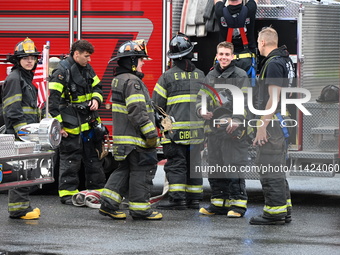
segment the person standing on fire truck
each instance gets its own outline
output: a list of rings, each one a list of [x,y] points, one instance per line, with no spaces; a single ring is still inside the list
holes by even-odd
[[[72,196],[78,192],[79,179],[78,174],[83,160],[85,171],[86,181],[85,185],[86,189],[101,191],[105,184],[106,179],[104,174],[102,161],[100,157],[105,128],[102,124],[97,111],[103,100],[101,85],[100,80],[89,63],[91,60],[91,55],[94,51],[93,45],[86,40],[78,40],[72,44],[69,57],[59,62],[57,67],[53,72],[49,84],[50,93],[49,100],[49,113],[60,122],[62,128],[61,132],[62,136],[62,140],[59,148],[60,156],[59,183],[59,194],[61,203],[69,205],[73,205],[72,200]]]
[[[269,27],[260,30],[258,38],[258,48],[261,55],[265,57],[259,76],[259,97],[257,109],[262,110],[276,109],[273,113],[265,115],[260,118],[262,125],[258,125],[256,136],[253,142],[253,146],[260,146],[257,148],[256,163],[259,166],[265,166],[272,167],[285,165],[286,159],[286,140],[283,130],[284,127],[280,127],[280,122],[270,120],[280,118],[278,114],[280,114],[280,95],[282,87],[288,87],[290,75],[293,68],[286,46],[278,47],[278,34],[273,28]],[[260,179],[265,200],[265,204],[263,210],[263,214],[250,219],[250,224],[255,225],[281,225],[291,222],[291,212],[292,208],[291,199],[288,183],[286,179],[285,172],[263,172],[259,168]]]
[[[248,0],[244,6],[241,0],[214,0],[215,6],[215,12],[216,16],[219,21],[219,42],[226,41],[228,37],[228,33],[233,33],[230,36],[230,42],[232,42],[234,46],[234,54],[239,53],[243,51],[245,46],[252,52],[256,54],[255,22],[255,20],[257,9],[257,0]],[[246,38],[243,38],[239,28],[244,28],[245,32]],[[228,30],[229,27],[232,30]]]
[[[6,79],[3,86],[2,96],[3,104],[3,113],[7,134],[15,134],[16,138],[21,127],[31,123],[39,123],[39,113],[37,103],[37,89],[32,83],[35,69],[37,65],[37,57],[39,54],[32,40],[27,37],[25,40],[18,43],[15,48],[14,55],[9,58],[9,61],[14,64],[11,72]],[[9,190],[9,196],[8,209],[10,218],[33,220],[40,218],[40,209],[38,208],[33,209],[30,204],[29,194],[32,187],[21,187]]]
[[[229,42],[222,42],[217,45],[216,59],[219,61],[210,72],[206,76],[205,82],[213,87],[217,84],[231,84],[237,86],[244,94],[245,115],[239,115],[233,114],[232,99],[228,94],[229,90],[219,89],[220,98],[224,98],[221,106],[214,97],[207,101],[207,113],[202,112],[202,102],[200,96],[197,105],[197,111],[206,121],[205,131],[207,136],[208,162],[209,166],[230,169],[225,173],[211,173],[208,178],[212,192],[211,199],[211,204],[206,208],[200,208],[199,212],[204,215],[214,215],[218,214],[225,215],[230,218],[240,218],[245,214],[247,207],[247,195],[245,185],[245,180],[240,171],[241,166],[247,165],[248,157],[248,145],[247,129],[244,124],[248,116],[247,101],[247,88],[249,85],[249,80],[247,74],[243,69],[236,67],[233,61],[233,44]],[[221,120],[221,125],[215,125],[217,119],[225,120],[224,125]],[[207,88],[203,88],[200,93],[207,90]]]
[[[124,197],[128,199],[129,203],[129,212],[133,219],[138,220],[162,220],[162,214],[151,209],[151,205],[149,201],[152,184],[156,171],[158,162],[156,148],[158,141],[158,135],[155,123],[154,114],[148,89],[141,79],[144,77],[142,70],[144,63],[144,59],[148,57],[145,44],[139,40],[125,42],[119,47],[117,55],[109,61],[118,60],[118,66],[115,70],[115,76],[111,83],[112,93],[113,140],[113,153],[114,157],[119,163],[118,168],[113,171],[108,180],[101,194],[101,206],[98,212],[102,215],[111,217],[113,219],[126,219],[126,213],[119,211],[119,207]]]
[[[195,165],[199,165],[200,161],[200,154],[204,137],[203,132],[203,121],[198,118],[195,111],[196,99],[205,75],[191,61],[193,55],[192,51],[194,47],[187,35],[178,32],[171,40],[169,44],[168,58],[173,59],[174,66],[165,72],[159,79],[153,91],[153,100],[156,106],[162,109],[173,118],[172,130],[161,130],[163,134],[162,139],[163,151],[167,161],[164,168],[169,185],[169,200],[157,206],[160,209],[182,209],[191,208],[198,209],[203,192],[202,179],[200,175],[193,177]]]
[[[256,59],[256,50],[255,27],[255,20],[257,9],[257,0],[248,0],[244,6],[242,0],[214,0],[215,6],[215,14],[217,18],[219,27],[219,42],[225,41],[233,43],[234,47],[234,62],[237,67],[244,69],[247,73],[249,78],[252,78],[251,86],[255,86],[257,60]]]

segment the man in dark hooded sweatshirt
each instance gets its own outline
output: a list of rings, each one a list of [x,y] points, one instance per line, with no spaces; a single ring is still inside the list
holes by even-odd
[[[164,168],[169,185],[169,201],[162,201],[157,209],[180,210],[188,208],[198,209],[203,192],[201,175],[193,176],[195,166],[199,165],[199,160],[200,152],[203,141],[203,120],[198,118],[195,109],[197,95],[205,76],[203,72],[195,67],[191,60],[193,57],[193,45],[185,34],[179,33],[170,40],[168,57],[173,60],[173,66],[160,77],[154,89],[152,97],[157,107],[161,107],[165,112],[173,118],[172,128],[169,130],[163,128],[161,144],[163,145],[163,151],[167,161]]]
[[[288,87],[290,79],[294,76],[293,66],[287,50],[286,46],[278,47],[278,34],[272,27],[266,27],[259,32],[258,39],[258,48],[261,55],[265,57],[263,61],[259,77],[258,109],[263,110],[276,109],[273,113],[267,114],[259,117],[263,124],[258,126],[253,145],[257,146],[256,163],[259,166],[266,166],[274,169],[284,166],[286,162],[287,147],[284,135],[280,122],[271,120],[277,119],[281,111],[280,104],[280,96],[282,88]],[[291,222],[292,205],[288,182],[284,171],[273,172],[269,171],[265,172],[259,171],[265,202],[262,215],[250,218],[250,224],[255,225],[283,225]],[[287,117],[290,114],[286,113]]]

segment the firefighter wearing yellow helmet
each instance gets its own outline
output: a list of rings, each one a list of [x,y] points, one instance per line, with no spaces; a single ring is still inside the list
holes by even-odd
[[[27,38],[15,45],[14,54],[8,58],[14,65],[4,83],[2,92],[3,108],[4,117],[7,134],[13,134],[17,137],[17,132],[25,125],[32,123],[38,123],[39,121],[37,102],[37,89],[32,83],[34,73],[37,63],[37,58],[39,54],[32,39]],[[30,203],[29,194],[32,187],[22,187],[9,190],[9,196],[8,209],[10,218],[30,220],[38,219],[40,215],[40,210],[37,208],[33,209]]]

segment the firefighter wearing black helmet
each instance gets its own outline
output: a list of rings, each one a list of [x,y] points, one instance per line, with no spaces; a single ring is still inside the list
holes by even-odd
[[[32,123],[38,123],[39,119],[37,103],[37,89],[32,83],[35,69],[37,65],[37,58],[39,54],[32,39],[26,38],[25,40],[18,43],[15,48],[14,55],[9,57],[9,61],[14,64],[10,74],[9,74],[4,83],[2,92],[3,98],[3,111],[6,129],[6,134],[15,134],[15,136],[22,126]],[[19,188],[9,190],[9,195],[8,210],[11,218],[16,218],[20,219],[33,220],[38,219],[40,215],[40,210],[37,208],[33,209],[30,204],[29,194],[32,187],[21,187]]]
[[[152,210],[149,200],[152,183],[157,167],[157,156],[156,147],[158,142],[158,138],[150,96],[147,88],[142,79],[144,75],[142,72],[142,67],[144,63],[144,59],[148,57],[145,45],[135,41],[127,41],[120,46],[116,57],[113,58],[109,61],[118,60],[118,66],[115,70],[115,76],[111,83],[112,93],[113,143],[113,153],[115,160],[119,162],[119,166],[110,176],[101,194],[101,206],[99,210],[100,214],[111,217],[113,219],[125,219],[127,214],[118,210],[124,196],[129,202],[129,212],[133,219],[154,220],[158,220],[162,219],[162,214]]]
[[[247,207],[247,195],[245,187],[245,180],[240,170],[242,166],[247,165],[248,151],[248,147],[247,134],[245,125],[248,113],[247,104],[247,89],[249,82],[246,72],[240,68],[236,67],[233,61],[233,44],[229,42],[222,42],[217,45],[216,59],[219,61],[210,72],[206,76],[205,83],[213,87],[217,84],[232,84],[242,90],[244,94],[244,102],[245,108],[244,115],[239,115],[233,114],[233,106],[230,102],[232,99],[228,90],[218,89],[220,94],[218,97],[212,93],[206,93],[212,97],[207,97],[207,105],[206,114],[202,110],[201,94],[210,89],[204,88],[200,92],[197,107],[197,111],[206,121],[205,130],[207,137],[207,143],[208,155],[207,160],[209,166],[226,170],[221,172],[217,171],[209,174],[208,178],[212,192],[210,206],[200,208],[199,212],[204,215],[210,215],[223,214],[230,218],[240,218],[245,214]],[[215,98],[220,98],[221,102]]]
[[[322,90],[319,97],[316,100],[317,102],[322,103],[335,103],[339,102],[339,87],[335,85],[326,85]]]
[[[171,130],[162,130],[162,142],[164,155],[168,159],[164,167],[169,186],[169,201],[162,202],[157,208],[162,209],[186,209],[187,207],[198,209],[200,200],[202,200],[202,179],[199,173],[193,176],[195,166],[198,166],[200,162],[200,151],[202,147],[203,137],[203,122],[196,114],[195,108],[197,95],[205,76],[203,72],[197,68],[191,61],[193,57],[193,45],[188,37],[184,34],[178,33],[170,40],[168,57],[173,60],[173,67],[166,71],[159,79],[153,91],[153,99],[156,106],[164,110],[168,115],[172,116],[172,126]]]
[[[83,162],[85,173],[85,188],[87,189],[100,191],[104,186],[106,181],[101,156],[102,141],[104,136],[105,130],[97,111],[103,100],[101,82],[89,62],[94,51],[94,47],[89,41],[81,39],[74,42],[71,47],[70,56],[59,62],[56,69],[52,72],[49,84],[50,93],[49,100],[49,114],[60,122],[62,128],[61,132],[62,136],[62,140],[59,148],[60,162],[58,191],[61,203],[69,205],[73,205],[72,200],[72,196],[78,193],[79,180],[78,173]]]

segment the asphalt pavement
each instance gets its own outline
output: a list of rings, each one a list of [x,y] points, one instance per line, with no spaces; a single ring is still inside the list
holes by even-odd
[[[260,184],[258,180],[247,180],[247,189],[249,197],[248,208],[245,217],[238,219],[230,219],[223,215],[213,216],[200,216],[197,210],[190,209],[181,211],[162,211],[164,218],[160,221],[135,221],[129,216],[124,220],[113,220],[99,214],[97,209],[62,205],[56,195],[46,195],[40,194],[31,196],[32,205],[41,209],[42,214],[40,219],[35,221],[15,220],[8,218],[7,205],[7,194],[0,194],[0,255],[14,255],[23,254],[27,255],[54,254],[76,255],[141,254],[231,254],[235,255],[270,254],[340,254],[340,175],[333,178],[307,177],[289,177],[293,206],[293,222],[280,226],[253,226],[248,223],[250,218],[261,213],[263,206],[263,198]],[[156,174],[153,195],[161,194],[164,174],[161,168]],[[208,180],[204,179],[204,200],[201,205],[206,207],[209,203],[209,189]]]

